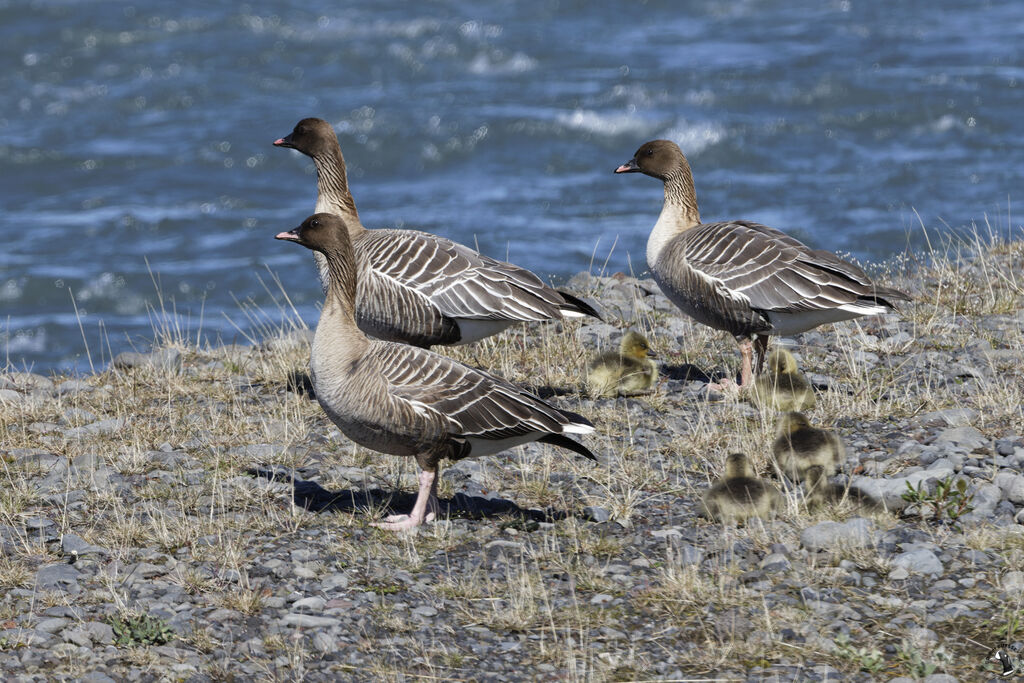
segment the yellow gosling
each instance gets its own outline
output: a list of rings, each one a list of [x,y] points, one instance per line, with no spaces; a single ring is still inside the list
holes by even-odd
[[[811,384],[799,370],[795,357],[788,350],[779,348],[772,351],[768,358],[767,371],[756,378],[751,398],[759,408],[780,411],[793,411],[808,410],[816,406],[816,400]]]
[[[657,381],[658,375],[657,364],[649,357],[650,347],[646,338],[637,332],[629,331],[621,339],[619,352],[607,352],[592,360],[588,366],[587,386],[590,395],[594,397],[610,397],[618,395],[628,396],[642,394],[651,391]]]
[[[817,465],[822,467],[826,477],[835,474],[845,460],[845,452],[842,442],[836,434],[828,430],[812,427],[806,416],[799,412],[786,412],[779,416],[772,451],[777,466],[780,471],[794,481],[801,481],[806,477],[806,473],[809,468]]]
[[[703,496],[704,514],[714,521],[740,523],[754,517],[763,518],[771,518],[783,500],[779,490],[769,483],[756,478],[752,467],[746,455],[738,452],[728,456],[725,469],[725,476],[713,485]]]

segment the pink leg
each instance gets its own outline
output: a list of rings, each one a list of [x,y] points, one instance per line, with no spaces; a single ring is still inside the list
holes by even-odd
[[[753,344],[749,338],[739,342],[742,359],[741,368],[741,375],[740,390],[747,389],[752,385],[752,374]]]
[[[387,530],[400,530],[412,528],[419,526],[425,522],[433,521],[439,512],[439,505],[437,497],[437,469],[432,471],[421,470],[419,477],[419,489],[413,509],[409,515],[392,515],[387,517],[384,522],[373,523],[373,526]]]

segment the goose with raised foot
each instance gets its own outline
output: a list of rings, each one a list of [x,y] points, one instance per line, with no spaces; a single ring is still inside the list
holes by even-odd
[[[800,371],[796,360],[792,353],[785,349],[778,348],[769,353],[766,371],[757,376],[754,382],[751,397],[756,404],[763,409],[770,409],[778,411],[793,411],[808,410],[816,406],[816,399],[811,384]]]
[[[497,333],[518,322],[550,321],[585,316],[601,317],[595,309],[582,300],[544,284],[539,277],[526,269],[482,255],[473,249],[438,236],[414,230],[368,229],[363,225],[348,187],[346,165],[333,127],[323,119],[309,118],[301,120],[289,135],[273,142],[275,146],[294,149],[312,158],[317,170],[318,193],[315,210],[343,216],[353,245],[359,272],[356,319],[362,331],[376,338],[424,347],[470,343]],[[325,292],[331,275],[322,254],[315,253],[318,270]]]
[[[827,477],[837,472],[845,460],[845,451],[842,441],[834,432],[813,426],[803,413],[792,411],[779,415],[776,430],[776,437],[771,448],[776,465],[781,472],[794,481],[805,480],[807,470],[813,466],[822,466]]]
[[[328,274],[328,289],[312,345],[310,368],[315,395],[327,415],[349,439],[368,448],[388,454],[415,457],[421,470],[417,497],[411,514],[392,516],[377,526],[394,530],[415,527],[438,515],[437,480],[439,461],[494,454],[521,444],[538,441],[563,447],[595,461],[595,456],[583,445],[566,435],[593,433],[593,425],[581,415],[560,409],[498,377],[419,347],[368,338],[356,323],[357,283],[360,271],[344,217],[322,213],[311,216],[293,230],[276,234],[277,239],[295,242],[324,255]]]
[[[648,240],[646,253],[649,269],[667,297],[682,311],[704,325],[730,333],[737,341],[742,353],[741,388],[749,388],[755,368],[759,373],[767,348],[769,335],[793,335],[826,323],[883,313],[894,308],[893,301],[910,299],[904,292],[875,284],[860,268],[826,251],[813,250],[797,240],[773,228],[743,220],[702,224],[690,165],[679,147],[670,140],[653,140],[642,145],[631,160],[615,169],[616,173],[643,173],[664,182],[664,205]],[[754,340],[757,344],[757,358],[754,362]]]
[[[630,331],[623,336],[618,352],[607,352],[592,360],[588,365],[587,383],[589,394],[593,397],[633,396],[648,392],[654,387],[658,377],[657,365],[650,357],[650,348],[648,340],[638,332]]]
[[[714,484],[704,495],[702,501],[704,515],[715,521],[740,523],[754,517],[765,519],[772,517],[782,502],[782,495],[775,486],[756,477],[753,467],[745,454],[733,453],[726,458],[724,477]]]

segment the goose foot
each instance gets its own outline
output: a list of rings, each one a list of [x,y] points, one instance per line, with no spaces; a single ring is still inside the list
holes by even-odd
[[[418,527],[425,522],[433,522],[441,510],[437,497],[437,469],[432,471],[422,470],[419,476],[419,490],[412,510],[410,514],[389,515],[383,522],[376,522],[371,525],[384,530],[397,531]]]

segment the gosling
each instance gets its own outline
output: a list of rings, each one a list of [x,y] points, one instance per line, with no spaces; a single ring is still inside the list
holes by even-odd
[[[590,395],[594,397],[632,396],[649,392],[654,386],[658,377],[657,365],[650,358],[650,347],[646,337],[634,331],[629,331],[621,339],[619,352],[607,352],[592,360],[588,366],[587,384]]]
[[[868,493],[855,486],[844,487],[834,483],[829,482],[824,469],[821,465],[815,465],[808,468],[805,474],[805,501],[809,511],[828,505],[837,505],[846,501],[859,508],[874,512],[886,511],[884,505]]]
[[[762,409],[770,409],[778,411],[792,411],[809,410],[815,406],[816,400],[812,387],[804,375],[800,372],[795,358],[788,350],[780,348],[772,351],[767,360],[767,372],[758,376],[754,383],[752,398],[755,404]]]
[[[812,427],[806,416],[799,412],[787,412],[780,415],[776,430],[776,437],[772,449],[776,467],[793,481],[804,481],[808,468],[817,465],[822,466],[826,477],[835,474],[845,460],[845,452],[842,442],[837,435],[828,430]]]
[[[754,517],[763,518],[773,517],[782,500],[782,496],[776,487],[755,477],[754,470],[746,455],[738,452],[727,456],[724,477],[717,482],[703,495],[704,514],[714,521],[740,523]]]

